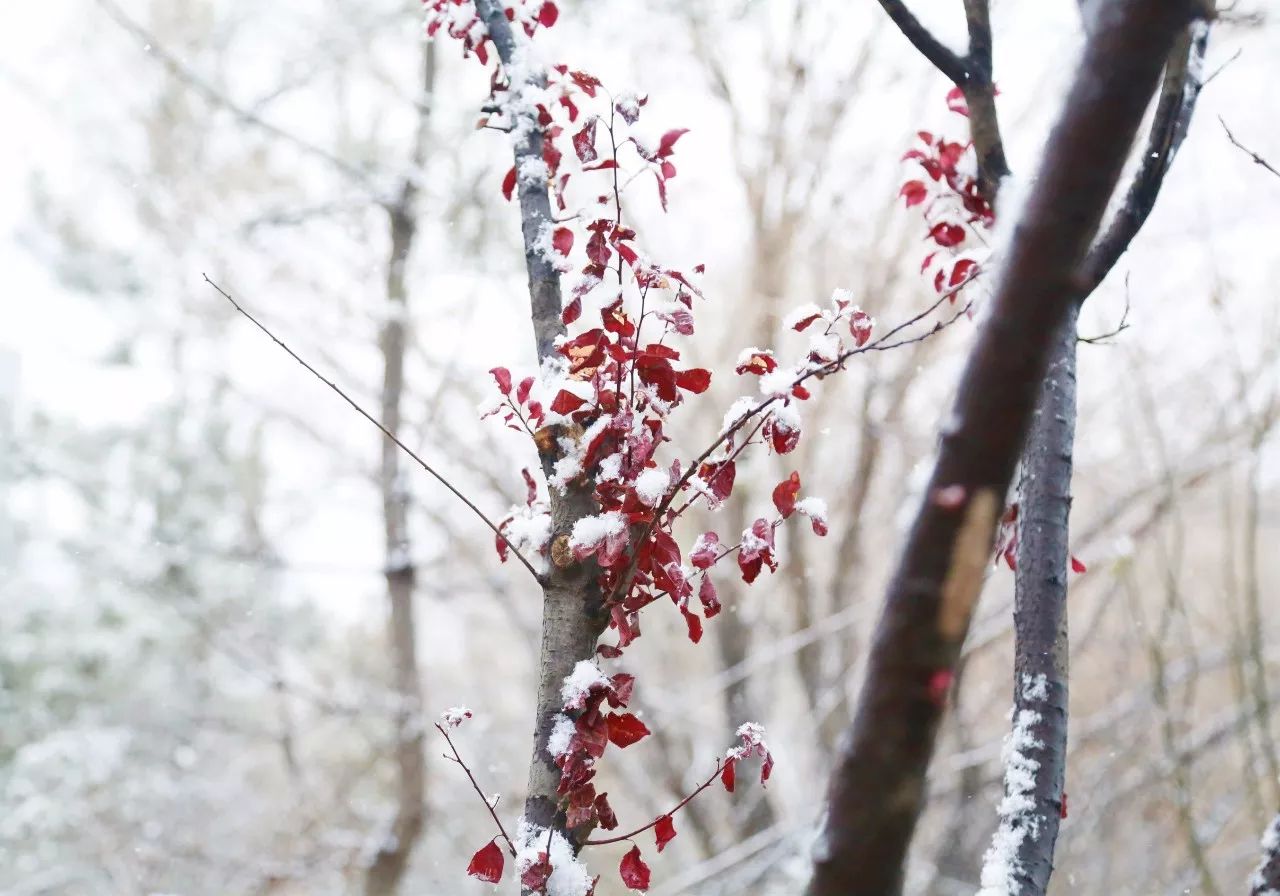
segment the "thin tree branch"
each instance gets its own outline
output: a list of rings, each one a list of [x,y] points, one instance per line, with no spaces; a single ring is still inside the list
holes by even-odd
[[[960,56],[936,38],[915,16],[901,0],[880,0],[880,5],[903,34],[922,55],[950,80],[957,85],[965,83],[970,76],[966,59]]]
[[[1280,171],[1270,164],[1267,160],[1257,153],[1240,143],[1235,137],[1223,119],[1219,115],[1219,120],[1230,142],[1244,153],[1251,157],[1254,163],[1261,166],[1275,176],[1280,177]]]
[[[245,309],[229,294],[203,273],[203,279],[227,300],[233,307],[309,372],[336,393],[363,417],[377,428],[425,471],[436,479],[473,512],[502,541],[540,584],[544,579],[500,529],[469,499],[452,484],[355,401],[341,388],[320,373]]]
[[[1051,354],[1052,342],[1078,292],[1076,272],[1107,206],[1163,64],[1177,34],[1192,16],[1191,0],[1115,0],[1107,7],[1107,20],[1087,45],[1065,108],[1052,135],[995,294],[990,317],[970,355],[931,480],[887,593],[855,719],[831,782],[809,896],[887,896],[901,891],[907,850],[923,802],[925,778],[943,708],[938,686],[952,675],[981,585],[994,533]]]
[[[474,791],[485,805],[501,837],[506,841],[509,853],[512,857],[516,857],[516,849],[500,818],[496,813],[495,806],[480,788],[471,769],[462,758],[445,727],[435,722],[434,727],[441,733],[453,754],[452,758],[446,755],[444,758],[454,762],[463,769]]]
[[[238,104],[168,51],[147,29],[130,17],[112,0],[95,0],[107,15],[146,46],[148,54],[154,56],[169,73],[214,105],[224,108],[242,122],[294,147],[304,154],[321,160],[348,179],[355,182],[372,194],[377,195],[368,172],[321,147],[311,143],[269,122],[253,111]]]

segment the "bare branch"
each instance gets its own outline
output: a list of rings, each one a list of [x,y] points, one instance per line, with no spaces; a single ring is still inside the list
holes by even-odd
[[[436,479],[469,508],[498,538],[502,540],[536,580],[541,583],[542,578],[504,533],[469,499],[450,482],[397,437],[338,386],[320,373],[245,309],[229,294],[204,273],[203,279],[226,299],[240,313],[315,377],[336,393],[363,417],[375,426],[424,470]]]
[[[1251,157],[1254,163],[1261,166],[1272,174],[1280,178],[1280,170],[1278,170],[1260,155],[1239,142],[1229,128],[1224,120],[1219,115],[1219,120],[1230,142],[1244,153]]]
[[[294,147],[304,154],[319,159],[350,180],[376,195],[368,172],[321,147],[307,141],[269,122],[253,111],[238,104],[168,51],[147,29],[130,17],[111,0],[95,0],[98,4],[117,24],[143,42],[149,54],[155,57],[169,73],[210,102],[228,111],[242,122]]]
[[[880,4],[902,33],[922,55],[955,84],[960,85],[966,82],[969,77],[966,61],[936,38],[915,16],[901,0],[880,0]]]

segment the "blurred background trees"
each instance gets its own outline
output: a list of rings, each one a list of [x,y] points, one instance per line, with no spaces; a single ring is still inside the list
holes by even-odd
[[[519,466],[533,462],[525,441],[477,421],[489,367],[530,353],[515,215],[494,186],[506,146],[474,125],[487,85],[451,48],[426,62],[416,2],[78,1],[59,10],[17,13],[0,40],[0,94],[9,113],[1,254],[8,277],[0,337],[0,601],[0,892],[19,894],[379,893],[369,874],[417,802],[410,753],[426,761],[424,823],[405,865],[400,892],[485,892],[461,873],[486,826],[463,783],[407,720],[464,702],[477,711],[468,746],[509,810],[522,797],[539,604],[520,568],[498,565],[486,530],[414,468],[388,469],[379,436],[246,324],[200,278],[207,271],[369,408],[397,399],[400,437],[439,465],[491,516],[522,500]],[[1235,893],[1257,860],[1256,839],[1280,804],[1276,632],[1277,450],[1276,182],[1229,145],[1214,116],[1261,154],[1280,146],[1267,74],[1280,50],[1280,26],[1263,5],[1238,3],[1216,28],[1198,118],[1147,228],[1081,317],[1084,336],[1130,326],[1103,344],[1081,346],[1073,550],[1090,568],[1072,581],[1072,731],[1055,892]],[[691,123],[672,215],[636,202],[654,248],[708,270],[706,316],[725,338],[701,343],[701,363],[723,369],[744,343],[777,343],[786,311],[843,287],[882,321],[906,315],[932,293],[918,274],[920,221],[894,201],[915,129],[953,130],[942,78],[921,62],[873,4],[791,0],[664,2],[567,2],[549,39],[563,58],[648,94],[665,119]],[[651,893],[788,892],[802,876],[833,745],[844,724],[884,579],[972,330],[960,325],[910,351],[879,355],[823,386],[800,451],[833,512],[828,542],[785,541],[786,566],[767,588],[721,594],[727,610],[707,627],[717,649],[696,651],[680,635],[639,641],[630,660],[647,665],[643,707],[664,734],[614,764],[618,810],[655,815],[685,792],[728,728],[750,717],[767,725],[779,763],[767,792],[711,793],[692,806]],[[971,891],[996,814],[1011,651],[1011,574],[999,568],[989,578],[932,774],[930,804],[914,850],[908,890],[940,896]],[[996,4],[997,72],[1011,165],[1025,171],[1037,153],[1082,35],[1074,5]],[[385,629],[408,584],[415,620],[411,667]],[[959,3],[930,3],[918,10],[940,34],[964,41]],[[780,479],[776,458],[760,458],[738,487]],[[725,407],[739,393],[719,380]]]

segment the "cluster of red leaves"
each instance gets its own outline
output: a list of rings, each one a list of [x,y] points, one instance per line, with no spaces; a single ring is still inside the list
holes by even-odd
[[[903,160],[917,162],[926,177],[906,180],[899,192],[907,207],[921,206],[929,227],[925,238],[936,246],[922,261],[921,272],[934,268],[933,285],[938,294],[959,285],[976,273],[978,261],[962,256],[972,228],[990,229],[994,222],[994,210],[982,194],[976,176],[961,170],[962,162],[972,152],[972,144],[956,142],[923,130],[917,133],[918,145],[904,153]],[[953,88],[947,95],[947,109],[967,117],[968,110],[959,88]]]
[[[561,271],[577,274],[566,289],[561,321],[572,330],[556,344],[561,367],[516,381],[506,367],[491,370],[502,401],[493,409],[512,430],[525,432],[557,462],[547,489],[590,486],[598,511],[548,549],[554,563],[594,563],[616,641],[596,648],[599,657],[615,658],[640,635],[639,613],[665,596],[678,608],[694,643],[721,607],[710,570],[733,554],[744,582],[753,583],[764,568],[777,571],[775,529],[797,512],[808,516],[816,534],[826,534],[826,522],[816,503],[799,501],[800,476],[794,472],[773,490],[776,516],[756,518],[736,543],[724,545],[716,533],[706,531],[686,553],[673,533],[677,520],[700,501],[715,510],[732,496],[740,453],[754,443],[784,454],[794,450],[800,438],[799,417],[789,405],[810,397],[803,385],[792,385],[731,421],[728,435],[694,462],[658,460],[672,413],[711,386],[711,371],[684,363],[673,342],[694,334],[694,299],[703,297],[695,281],[703,266],[686,272],[654,263],[640,250],[636,231],[624,223],[623,192],[637,174],[652,175],[665,211],[676,148],[686,129],[669,129],[653,144],[631,133],[647,100],[632,96],[611,96],[595,76],[558,65],[546,71],[546,86],[520,93],[519,114],[540,128],[547,186],[560,216],[545,225],[538,249]],[[566,700],[562,724],[572,724],[572,736],[558,743],[559,793],[569,828],[615,829],[617,821],[605,793],[595,792],[596,765],[610,744],[625,748],[649,735],[648,728],[626,708],[635,679],[621,672]],[[470,0],[426,0],[430,35],[442,29],[485,64],[489,37]],[[729,752],[712,777],[732,791],[736,764],[750,754],[763,757],[762,783],[774,762],[752,726],[744,726],[743,745]],[[846,302],[795,327],[800,332],[819,319],[846,328],[856,346],[870,339],[872,320]],[[556,21],[554,4],[527,0],[507,9],[507,16],[529,34]],[[468,872],[493,882],[502,877],[502,852],[494,841],[475,854]],[[624,858],[618,872],[631,889],[646,889],[650,874],[636,846]],[[543,893],[553,869],[545,852],[520,874],[525,888]],[[670,813],[651,822],[659,852],[676,834]],[[537,480],[525,469],[528,514],[546,512]],[[508,200],[535,166],[524,164],[507,172],[501,187]],[[739,374],[775,375],[778,362],[763,352],[757,365],[739,369]],[[498,65],[491,79],[495,96],[513,88]],[[506,560],[507,544],[497,539],[498,555]]]
[[[482,65],[487,65],[489,58],[489,38],[486,27],[479,17],[473,0],[423,0],[427,37],[434,37],[443,29],[448,36],[462,43],[464,56],[475,55]],[[532,37],[539,26],[550,27],[558,20],[559,12],[554,0],[516,0],[505,5],[506,18],[514,24],[519,24],[527,36]]]

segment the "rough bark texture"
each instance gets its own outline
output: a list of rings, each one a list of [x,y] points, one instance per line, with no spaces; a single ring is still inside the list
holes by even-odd
[[[590,832],[586,830],[564,831],[565,816],[557,804],[560,773],[545,748],[556,715],[562,710],[561,683],[579,661],[594,657],[596,643],[607,622],[597,581],[599,571],[594,561],[570,564],[563,568],[553,563],[543,582],[543,612],[533,744],[524,816],[530,824],[563,830],[576,851]],[[548,186],[519,176],[517,180],[535,346],[539,363],[554,354],[555,339],[566,331],[561,319],[562,299],[558,272],[536,247],[540,230],[552,220]],[[562,494],[551,488],[552,543],[567,537],[576,521],[598,511],[590,482],[576,481]],[[510,75],[521,37],[513,32],[497,0],[477,0],[477,8],[503,63]],[[513,157],[518,172],[525,159],[542,160],[543,135],[539,126],[517,126]],[[542,457],[544,472],[549,473],[560,453],[555,444]]]
[[[1077,344],[1074,309],[1059,334],[1024,454],[1019,499],[1021,513],[1015,594],[1015,713],[1029,709],[1041,717],[1031,730],[1042,747],[1028,752],[1040,764],[1035,774],[1034,808],[1020,818],[1034,833],[1020,841],[1015,874],[1021,896],[1043,896],[1047,891],[1064,800],[1068,694],[1067,599],[1070,493],[1076,413]],[[1169,55],[1156,112],[1139,167],[1127,191],[1124,202],[1083,263],[1077,308],[1101,283],[1145,223],[1188,126],[1200,85],[1196,74],[1205,51],[1209,29],[1196,21],[1179,37]],[[1044,690],[1026,686],[1043,674]]]
[[[1076,415],[1076,308],[1073,304],[1057,332],[1052,361],[1045,377],[1023,457],[1014,613],[1015,618],[1014,719],[1025,709],[1039,716],[1030,731],[1040,746],[1023,751],[1029,759],[1038,762],[1031,796],[1035,807],[1018,815],[1017,824],[1026,824],[1028,831],[1018,848],[1016,877],[1020,893],[1045,893],[1053,867],[1053,857],[1061,816],[1066,759],[1068,714],[1068,648],[1066,602],[1069,552],[1068,520],[1071,503],[1072,460]]]
[[[817,847],[809,896],[883,896],[900,892],[907,850],[924,797],[925,776],[943,707],[937,688],[954,667],[980,586],[994,531],[1050,357],[1053,338],[1080,290],[1076,274],[1109,200],[1161,68],[1176,35],[1193,14],[1190,1],[1116,0],[1086,48],[1064,111],[1051,136],[1036,184],[1011,244],[1006,269],[993,297],[990,317],[979,336],[961,380],[954,413],[955,424],[944,433],[937,464],[887,594],[855,720],[832,779],[823,834]]]
[[[400,703],[395,724],[396,811],[391,828],[369,866],[364,883],[364,896],[391,896],[397,892],[425,822],[426,772],[420,670],[416,651],[415,582],[408,518],[409,497],[400,448],[392,440],[380,437],[381,455],[379,482],[383,508],[385,543],[385,575],[389,607],[388,632],[394,690]],[[433,90],[435,67],[434,44],[424,46],[422,90],[424,95],[410,159],[410,170],[402,183],[398,199],[386,208],[389,224],[390,244],[386,278],[386,298],[389,311],[378,340],[384,365],[380,403],[380,418],[387,432],[398,438],[401,431],[409,297],[404,270],[416,235],[416,206],[419,170],[424,162],[428,132],[428,98]]]

